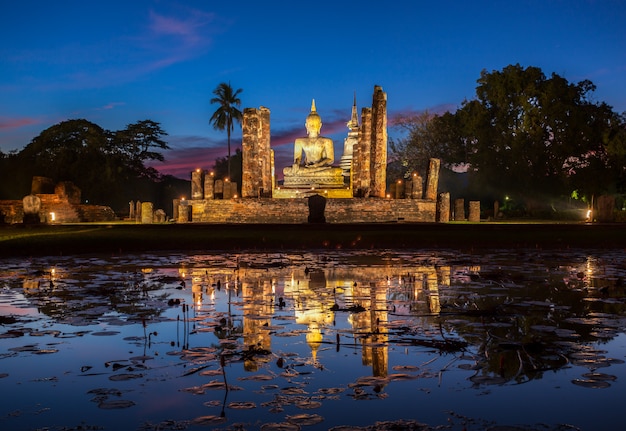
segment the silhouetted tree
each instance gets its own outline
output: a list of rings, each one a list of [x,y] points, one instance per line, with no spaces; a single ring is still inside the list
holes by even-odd
[[[210,122],[216,130],[227,130],[228,154],[228,178],[230,178],[231,172],[230,166],[231,148],[230,142],[231,140],[231,133],[234,129],[234,122],[241,124],[242,116],[242,112],[237,108],[242,103],[238,96],[243,90],[241,89],[234,90],[229,83],[220,83],[212,93],[216,96],[210,100],[210,104],[218,104],[219,106],[210,118]]]

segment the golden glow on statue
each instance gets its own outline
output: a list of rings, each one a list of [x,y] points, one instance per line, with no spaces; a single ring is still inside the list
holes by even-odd
[[[306,118],[305,125],[307,132],[307,137],[297,138],[294,143],[294,159],[292,167],[286,167],[283,171],[284,175],[302,176],[306,176],[314,174],[318,172],[331,171],[334,160],[334,145],[332,139],[320,135],[322,123],[321,118],[317,112],[314,99],[313,98],[310,114]]]

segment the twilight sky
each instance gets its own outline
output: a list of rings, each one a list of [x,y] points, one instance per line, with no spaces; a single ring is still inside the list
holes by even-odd
[[[454,110],[466,99],[473,99],[480,71],[500,70],[510,64],[540,67],[547,76],[554,72],[575,83],[587,78],[596,84],[595,100],[606,102],[618,112],[626,112],[626,2],[619,0],[572,0],[378,1],[268,1],[70,0],[49,1],[23,0],[3,3],[0,18],[0,151],[21,150],[43,130],[64,120],[83,118],[110,130],[121,130],[128,124],[147,119],[161,123],[171,150],[164,153],[167,162],[154,167],[165,173],[188,179],[193,168],[211,169],[216,158],[226,156],[226,133],[214,130],[208,121],[217,106],[208,103],[216,86],[223,81],[241,89],[242,108],[265,106],[271,110],[271,144],[276,152],[277,171],[291,162],[294,137],[307,135],[303,123],[314,98],[323,122],[322,134],[334,139],[338,164],[355,94],[358,110],[371,104],[374,85],[381,85],[388,96],[389,123],[397,113]],[[241,145],[241,129],[237,125],[232,138],[233,151]]]

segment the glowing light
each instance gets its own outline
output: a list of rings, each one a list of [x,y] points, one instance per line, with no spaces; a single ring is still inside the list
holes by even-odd
[[[53,222],[55,221],[56,217],[54,212],[50,212],[50,221]]]
[[[592,211],[593,210],[589,209],[586,214],[587,221],[588,220],[590,220],[592,215]]]

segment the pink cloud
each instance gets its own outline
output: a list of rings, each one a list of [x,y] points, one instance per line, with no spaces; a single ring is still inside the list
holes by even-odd
[[[216,15],[196,10],[192,10],[190,15],[184,19],[161,15],[153,11],[150,12],[150,29],[156,37],[165,37],[169,36],[173,37],[180,38],[184,47],[188,47],[206,43],[207,41],[202,31],[203,27],[214,20]]]
[[[16,129],[21,127],[40,123],[40,120],[33,118],[24,117],[22,118],[18,118],[0,117],[0,129],[3,130]]]

